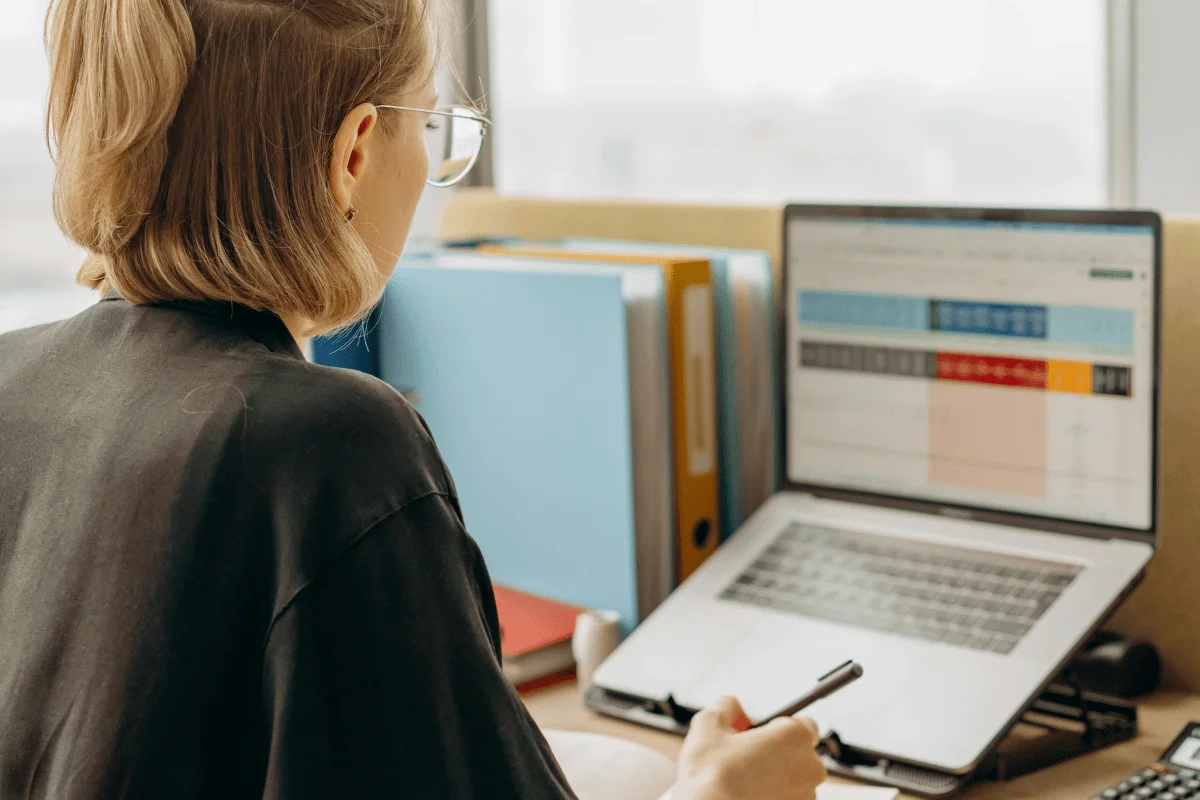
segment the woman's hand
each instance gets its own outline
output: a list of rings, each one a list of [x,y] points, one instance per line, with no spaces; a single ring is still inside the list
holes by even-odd
[[[814,800],[816,786],[825,780],[826,770],[816,751],[819,735],[815,723],[809,718],[783,718],[775,720],[758,729],[748,730],[751,724],[737,700],[724,697],[694,717],[680,756],[677,783],[671,795],[672,800]]]

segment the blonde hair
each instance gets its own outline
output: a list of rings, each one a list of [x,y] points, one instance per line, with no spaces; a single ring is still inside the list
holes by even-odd
[[[46,129],[57,167],[54,189],[55,214],[64,233],[90,253],[78,276],[79,283],[102,290],[111,285],[134,304],[184,299],[228,301],[312,321],[314,332],[328,331],[359,319],[378,296],[383,280],[366,247],[334,203],[327,180],[333,140],[347,112],[363,102],[386,102],[431,81],[437,66],[440,36],[435,0],[54,0],[47,18],[47,44],[52,74]]]

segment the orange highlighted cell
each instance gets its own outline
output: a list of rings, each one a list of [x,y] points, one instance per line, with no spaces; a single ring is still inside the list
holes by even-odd
[[[1046,397],[1040,392],[1032,392],[1019,387],[995,386],[953,381],[934,381],[930,387],[929,404],[929,478],[934,483],[1037,498],[1046,497]]]
[[[1049,391],[1086,394],[1092,394],[1092,365],[1087,363],[1060,361],[1048,361],[1047,366],[1047,387]]]

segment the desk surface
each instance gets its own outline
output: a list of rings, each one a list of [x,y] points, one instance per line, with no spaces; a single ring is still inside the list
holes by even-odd
[[[1139,703],[1140,735],[1134,740],[1042,771],[1008,783],[977,785],[960,796],[967,800],[1057,800],[1086,799],[1156,760],[1187,721],[1200,719],[1200,695],[1161,693]],[[575,683],[571,682],[547,688],[525,696],[525,702],[540,727],[610,734],[639,742],[660,751],[673,759],[677,757],[682,741],[679,737],[595,714],[581,705]]]

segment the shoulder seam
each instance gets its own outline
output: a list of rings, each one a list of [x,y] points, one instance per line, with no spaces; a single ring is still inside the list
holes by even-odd
[[[265,653],[277,624],[282,617],[293,607],[304,592],[318,582],[334,568],[338,563],[344,557],[384,522],[413,505],[427,499],[438,497],[453,501],[453,496],[442,490],[431,490],[411,498],[381,514],[375,519],[363,526],[362,530],[356,535],[339,551],[334,555],[316,576],[295,590],[292,594],[272,616],[271,621],[265,634],[260,652],[260,662],[265,661]]]

